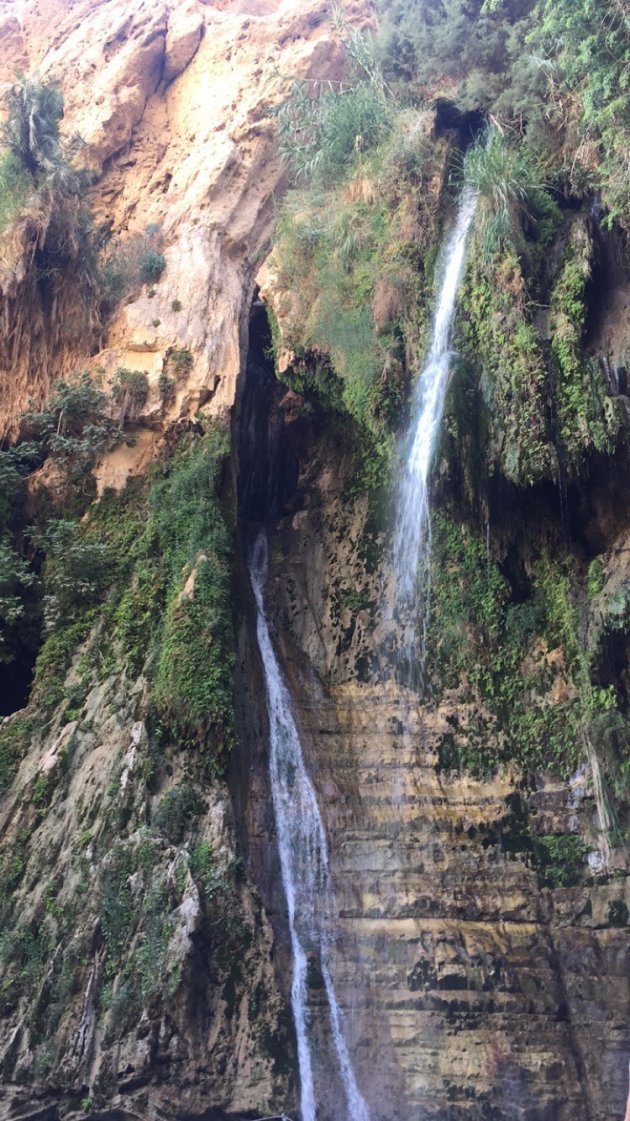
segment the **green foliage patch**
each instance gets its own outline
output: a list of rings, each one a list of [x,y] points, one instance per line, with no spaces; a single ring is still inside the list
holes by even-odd
[[[589,847],[582,837],[576,834],[551,834],[536,838],[534,849],[534,856],[541,885],[551,887],[570,887],[578,883],[585,855],[589,852]]]
[[[229,600],[229,538],[217,495],[220,467],[227,448],[225,434],[217,428],[204,437],[190,440],[156,473],[149,489],[145,523],[130,551],[130,571],[128,581],[113,612],[113,632],[132,673],[144,668],[151,683],[151,703],[157,730],[182,742],[213,743],[215,761],[232,738],[232,690],[233,644]]]
[[[535,564],[530,598],[521,603],[512,603],[508,585],[482,539],[442,511],[434,515],[434,543],[432,559],[431,614],[428,632],[427,664],[436,690],[461,687],[471,706],[468,724],[457,725],[442,745],[440,765],[446,769],[461,767],[482,776],[513,759],[529,776],[548,769],[567,776],[586,755],[586,739],[604,715],[616,709],[613,689],[599,687],[593,679],[592,655],[587,654],[579,630],[579,614],[573,594],[578,580],[570,562],[543,552]]]

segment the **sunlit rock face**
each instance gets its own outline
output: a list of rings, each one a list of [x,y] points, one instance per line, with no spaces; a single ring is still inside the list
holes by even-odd
[[[209,4],[113,0],[109,3],[83,2],[73,4],[50,2],[3,5],[0,14],[0,74],[9,83],[16,67],[61,83],[65,99],[64,131],[70,136],[78,132],[85,143],[78,161],[94,170],[96,178],[92,196],[96,214],[123,242],[157,226],[167,267],[159,283],[127,295],[120,310],[97,337],[57,330],[43,317],[36,344],[31,342],[30,356],[11,351],[0,374],[0,427],[11,429],[29,398],[42,399],[55,376],[88,366],[110,375],[120,366],[148,373],[151,392],[145,411],[154,428],[179,415],[193,415],[200,406],[212,415],[232,405],[240,363],[243,309],[249,307],[252,278],[268,245],[272,227],[274,194],[282,189],[283,175],[274,138],[273,108],[285,94],[292,76],[339,77],[345,64],[322,0]],[[160,409],[157,382],[170,349],[190,349],[195,364],[178,383],[176,401],[166,416]],[[0,274],[0,298],[6,302],[25,247],[13,246]],[[105,481],[119,486],[134,464],[115,464]],[[348,15],[360,20],[368,5],[360,0],[348,6]]]

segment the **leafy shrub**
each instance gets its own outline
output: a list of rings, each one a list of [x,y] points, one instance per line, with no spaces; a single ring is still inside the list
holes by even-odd
[[[45,574],[44,617],[48,632],[54,630],[61,621],[68,624],[100,600],[109,582],[111,557],[108,545],[104,542],[92,539],[85,534],[81,523],[60,519],[50,522],[42,539],[46,553]]]
[[[594,186],[601,189],[604,201],[610,212],[608,220],[618,218],[630,226],[630,39],[627,10],[616,0],[603,0],[595,5],[589,0],[538,0],[527,46],[539,57],[550,60],[545,72],[549,75],[546,91],[548,114],[554,124],[568,132],[572,143],[572,158],[569,171],[574,189],[580,189],[594,180]],[[582,182],[577,178],[580,170],[582,174]]]
[[[105,314],[111,314],[124,295],[146,281],[142,266],[148,267],[149,271],[159,267],[159,262],[164,260],[161,250],[162,244],[161,230],[152,224],[141,233],[131,235],[123,239],[113,238],[109,240],[103,253],[100,270],[103,307]],[[155,295],[155,289],[151,289],[146,295]]]
[[[190,858],[190,870],[195,880],[200,886],[206,898],[210,899],[216,887],[217,881],[217,871],[215,855],[209,842],[201,841],[193,848]]]
[[[425,100],[441,106],[456,105],[462,111],[482,111],[486,116],[506,125],[508,130],[525,137],[532,150],[543,155],[548,167],[573,194],[600,190],[610,213],[608,220],[619,219],[627,226],[630,221],[629,137],[630,133],[630,55],[627,14],[618,0],[557,0],[488,0],[482,4],[459,0],[378,0],[381,11],[380,57],[385,79],[403,99]]]
[[[158,390],[163,407],[167,407],[174,402],[176,395],[176,384],[175,379],[171,378],[164,370],[159,376],[158,381]]]
[[[31,701],[38,708],[45,712],[51,712],[65,700],[64,684],[72,659],[81,643],[86,640],[95,617],[92,612],[86,611],[79,619],[52,632],[45,641],[37,657]]]
[[[157,282],[162,275],[166,267],[166,260],[163,254],[153,250],[148,250],[141,255],[138,262],[138,269],[140,280],[144,283],[148,284]]]
[[[35,584],[36,576],[26,561],[16,553],[9,543],[0,541],[0,663],[12,661],[15,655],[15,630],[22,620],[25,613],[24,592]]]
[[[141,371],[119,368],[116,372],[115,379],[112,389],[113,398],[119,410],[119,421],[121,428],[127,422],[136,420],[147,401],[149,394],[149,384],[147,374]]]
[[[193,364],[193,356],[190,350],[186,348],[176,348],[169,351],[167,357],[168,366],[174,371],[176,377],[184,377],[191,371]]]
[[[202,812],[203,806],[197,793],[187,782],[174,787],[165,794],[156,810],[153,821],[153,827],[174,844],[179,844],[197,816]]]
[[[46,455],[50,455],[66,463],[70,477],[79,483],[99,456],[119,445],[124,439],[119,427],[109,415],[109,401],[107,396],[94,382],[88,371],[84,371],[77,382],[56,381],[45,410],[39,413],[26,413],[22,419],[22,429],[35,439]]]
[[[45,452],[33,441],[24,441],[13,447],[0,451],[0,535],[12,528],[20,516],[24,493],[24,482],[29,473],[41,464]]]
[[[583,838],[575,834],[550,834],[536,839],[534,849],[535,857],[540,881],[543,886],[554,887],[566,887],[575,885],[579,882],[581,866],[588,847]]]

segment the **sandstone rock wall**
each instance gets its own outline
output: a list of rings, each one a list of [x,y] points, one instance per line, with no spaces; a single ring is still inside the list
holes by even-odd
[[[153,3],[148,0],[64,3],[26,1],[17,18],[15,4],[4,4],[0,10],[0,75],[9,83],[16,67],[62,84],[66,108],[64,129],[69,136],[78,131],[85,142],[81,160],[97,174],[92,199],[98,219],[109,223],[122,241],[156,224],[162,232],[167,268],[153,295],[145,287],[126,302],[94,347],[88,338],[77,338],[69,348],[47,338],[44,361],[23,364],[18,353],[11,368],[0,370],[0,430],[11,429],[29,398],[43,399],[54,376],[87,366],[110,375],[120,366],[147,372],[152,390],[146,411],[154,427],[176,415],[192,415],[200,406],[212,415],[232,405],[240,364],[243,311],[249,307],[253,273],[267,249],[272,227],[274,193],[282,190],[283,180],[275,144],[272,111],[295,75],[329,77],[339,73],[343,58],[328,21],[329,6],[322,0],[206,4],[198,1]],[[157,381],[171,348],[188,348],[195,365],[178,387],[177,402],[165,419],[158,408]],[[106,481],[120,485],[132,464],[104,470]],[[368,4],[358,0],[348,6],[348,15],[360,19]]]

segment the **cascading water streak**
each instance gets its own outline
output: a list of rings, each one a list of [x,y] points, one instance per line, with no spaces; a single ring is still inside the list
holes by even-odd
[[[301,1121],[316,1121],[317,1111],[309,1030],[309,1014],[307,988],[308,953],[317,952],[330,1012],[332,1041],[339,1067],[346,1100],[348,1121],[370,1121],[369,1111],[357,1085],[343,1029],[342,1019],[329,966],[333,901],[326,834],[318,806],[315,789],[307,771],[289,694],[273,646],[264,608],[264,593],[268,564],[267,537],[261,532],[256,539],[249,565],[250,577],[257,607],[257,637],[263,666],[269,722],[270,776],[283,887],[286,897],[293,966],[291,1000],[297,1043],[301,1090]]]
[[[412,410],[412,418],[403,455],[403,465],[398,491],[393,552],[394,594],[390,608],[399,618],[402,634],[398,657],[398,670],[403,684],[411,684],[415,654],[415,634],[421,603],[418,587],[422,578],[428,586],[428,565],[431,543],[431,529],[428,488],[430,471],[440,429],[448,385],[451,361],[451,338],[458,291],[463,269],[468,235],[476,211],[477,197],[469,187],[464,187],[456,221],[445,247],[439,296],[434,320],[429,354],[416,386]]]

